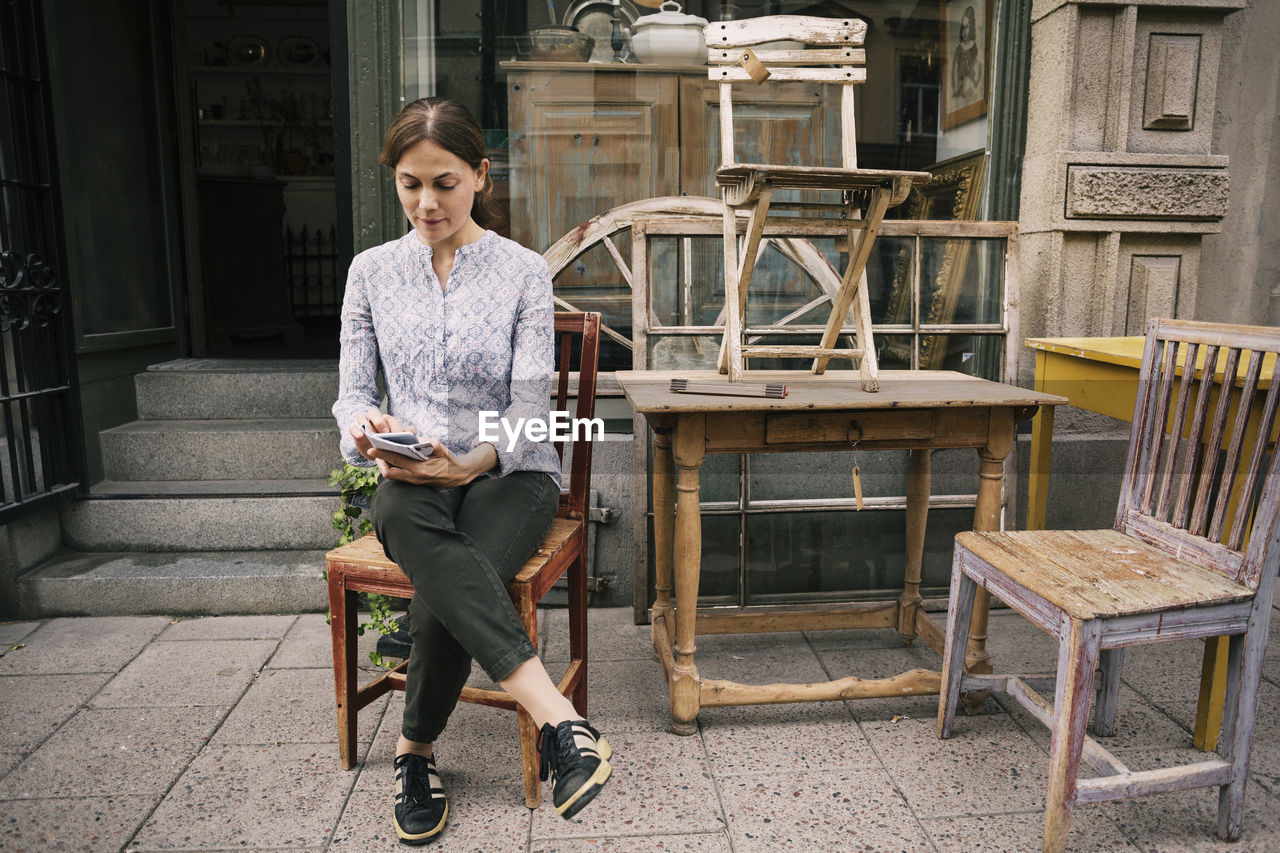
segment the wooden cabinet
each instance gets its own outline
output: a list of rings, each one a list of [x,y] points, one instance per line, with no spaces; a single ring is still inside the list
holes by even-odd
[[[585,221],[626,202],[666,195],[717,195],[714,178],[719,159],[719,84],[707,79],[707,68],[583,63],[503,62],[507,75],[509,118],[511,233],[515,240],[540,252]],[[836,164],[839,159],[839,88],[796,84],[765,84],[735,110],[741,161]],[[630,290],[603,249],[596,249],[558,276],[556,292],[582,310],[602,310],[610,326],[630,327]]]

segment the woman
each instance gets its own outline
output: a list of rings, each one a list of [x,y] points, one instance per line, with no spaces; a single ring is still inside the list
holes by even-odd
[[[479,441],[479,412],[491,410],[514,425],[520,416],[547,419],[553,361],[552,291],[547,266],[540,256],[485,228],[495,221],[482,131],[472,114],[458,102],[429,97],[406,105],[388,129],[379,161],[393,169],[398,198],[413,228],[405,236],[359,254],[351,264],[342,312],[340,391],[332,410],[342,432],[341,451],[354,465],[376,464],[382,476],[371,508],[379,541],[414,584],[409,620],[413,643],[407,674],[404,719],[396,751],[395,827],[400,840],[417,845],[437,838],[449,811],[432,752],[469,675],[472,658],[530,713],[538,727],[544,780],[549,768],[557,811],[568,819],[587,804],[609,778],[611,749],[552,683],[516,614],[505,587],[550,528],[559,498],[559,460],[552,445],[523,438],[511,447]],[[421,460],[373,447],[364,432],[411,432],[435,443],[429,458]],[[380,413],[376,375],[382,366],[389,411]]]

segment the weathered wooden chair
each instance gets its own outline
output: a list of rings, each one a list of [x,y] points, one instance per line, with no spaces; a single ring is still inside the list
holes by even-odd
[[[537,649],[537,604],[557,580],[568,571],[569,666],[557,685],[585,718],[587,711],[587,504],[590,486],[592,447],[586,430],[573,429],[566,441],[555,441],[562,460],[566,446],[572,449],[568,493],[562,493],[556,518],[544,541],[507,586],[517,613]],[[385,555],[375,536],[371,534],[327,553],[326,560],[341,767],[353,768],[358,711],[391,690],[404,690],[407,660],[363,687],[357,684],[356,651],[357,593],[366,592],[409,598],[414,590],[407,576]],[[551,402],[553,411],[567,411],[573,338],[580,338],[576,408],[571,417],[588,420],[594,417],[600,322],[599,313],[556,312],[554,325],[558,341],[558,379]],[[536,808],[542,799],[538,775],[537,730],[531,717],[504,691],[466,687],[460,701],[494,706],[516,711],[521,746],[526,806]]]
[[[740,381],[745,359],[753,357],[813,357],[812,372],[821,374],[831,358],[850,358],[858,365],[864,390],[879,389],[864,268],[886,209],[904,200],[913,184],[923,184],[930,178],[927,172],[858,169],[853,86],[865,81],[865,22],[858,19],[779,15],[709,24],[704,30],[710,66],[709,78],[720,82],[720,161],[715,179],[724,203],[724,268],[726,321],[718,369],[733,381]],[[795,210],[798,217],[831,219],[834,215],[843,216],[848,229],[848,262],[818,345],[744,345],[742,340],[747,296],[775,189],[840,192],[841,201],[772,205]],[[767,80],[841,84],[841,166],[737,163],[735,156],[733,128],[733,84]],[[750,222],[740,256],[734,217],[738,208],[750,210]],[[854,318],[854,347],[835,348],[851,306]],[[795,40],[812,49],[754,51],[752,47],[780,40]],[[793,216],[784,221],[797,224]]]
[[[949,736],[960,691],[1003,690],[1051,728],[1052,738],[1043,850],[1064,851],[1074,806],[1198,787],[1220,786],[1217,832],[1225,840],[1239,837],[1260,680],[1280,551],[1277,512],[1280,500],[1280,457],[1273,454],[1280,383],[1270,383],[1260,412],[1254,403],[1264,359],[1271,365],[1280,346],[1280,329],[1156,319],[1149,324],[1116,520],[1113,530],[962,533],[956,539],[938,721],[939,737]],[[1094,730],[1098,735],[1112,735],[1124,648],[1129,646],[1229,635],[1227,711],[1218,757],[1179,767],[1132,771],[1084,732],[1098,667]],[[979,585],[1059,640],[1055,697],[1052,705],[1034,688],[1055,683],[1053,677],[973,675],[961,672],[971,612]],[[1078,779],[1081,756],[1100,776]]]

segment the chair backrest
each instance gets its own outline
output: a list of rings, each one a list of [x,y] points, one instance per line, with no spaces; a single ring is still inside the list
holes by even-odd
[[[1267,549],[1277,534],[1276,519],[1280,498],[1280,455],[1274,454],[1280,381],[1268,379],[1280,350],[1280,329],[1173,320],[1152,320],[1148,326],[1128,453],[1115,526],[1183,559],[1218,571],[1257,590],[1264,568],[1274,575],[1280,549]]]
[[[864,41],[867,27],[865,22],[855,17],[833,18],[791,15],[777,15],[713,23],[704,28],[704,38],[708,49],[709,79],[719,81],[721,165],[734,164],[732,88],[734,83],[753,80],[744,63],[748,48],[781,40],[801,42],[809,49],[751,51],[768,71],[772,80],[842,84],[841,111],[841,137],[842,167],[857,168],[853,85],[866,80]]]
[[[556,344],[557,379],[553,389],[552,410],[568,414],[571,420],[563,440],[552,438],[562,462],[566,449],[570,449],[570,471],[568,493],[561,495],[559,515],[572,518],[585,518],[590,486],[592,435],[587,425],[595,417],[595,404],[601,315],[596,312],[556,312],[554,316]],[[570,377],[574,364],[574,337],[581,339],[576,352],[578,377],[575,410],[569,413],[567,407],[570,394]]]

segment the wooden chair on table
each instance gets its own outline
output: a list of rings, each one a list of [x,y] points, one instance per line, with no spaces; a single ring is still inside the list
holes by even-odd
[[[1280,329],[1154,319],[1148,327],[1129,446],[1114,530],[963,533],[956,538],[938,723],[939,737],[949,736],[960,691],[1003,690],[1051,728],[1052,738],[1043,850],[1064,851],[1074,806],[1198,787],[1219,786],[1218,835],[1231,841],[1239,837],[1260,680],[1280,551],[1277,512],[1280,500],[1280,455],[1273,455],[1280,383],[1269,384],[1261,407],[1255,405],[1263,361],[1273,363],[1280,346]],[[1098,669],[1093,729],[1097,735],[1112,735],[1124,650],[1129,646],[1228,635],[1227,710],[1218,757],[1178,767],[1134,772],[1084,732]],[[988,590],[1059,641],[1057,679],[963,674],[964,652],[977,587]],[[1053,703],[1035,691],[1036,685],[1056,685]],[[1079,779],[1081,757],[1100,775]],[[1198,370],[1178,365],[1210,365]]]
[[[709,24],[704,30],[712,80],[719,81],[721,164],[715,176],[724,205],[725,332],[718,367],[732,381],[741,380],[745,359],[756,357],[813,357],[812,373],[822,374],[830,358],[850,358],[858,365],[864,390],[879,389],[864,268],[886,209],[905,200],[912,185],[928,182],[929,173],[859,169],[857,162],[853,86],[866,80],[864,43],[866,23],[858,19],[779,15]],[[848,261],[819,345],[748,346],[743,343],[746,302],[766,223],[772,221],[793,225],[816,218],[830,222],[833,215],[843,216],[848,227]],[[768,80],[841,85],[841,166],[737,163],[734,153],[733,116],[733,85],[744,82],[758,84]],[[840,192],[840,202],[772,205],[774,189]],[[854,347],[840,349],[835,347],[851,306],[854,318]],[[754,51],[753,47],[779,40],[800,41],[809,49]],[[745,242],[739,255],[735,212],[742,208],[750,211]],[[770,208],[797,210],[797,216],[769,219]]]
[[[556,519],[541,545],[507,586],[518,615],[537,649],[537,603],[559,578],[568,572],[569,665],[558,686],[585,718],[587,711],[587,504],[589,495],[592,447],[586,430],[572,429],[568,440],[555,442],[562,461],[567,444],[571,457],[568,491],[561,494]],[[371,534],[327,553],[326,560],[341,765],[348,770],[354,766],[357,713],[389,690],[404,690],[407,660],[362,688],[357,682],[356,654],[357,592],[369,592],[405,598],[412,597],[412,584],[400,568],[386,557],[375,536]],[[555,313],[558,369],[551,410],[567,411],[573,338],[580,338],[576,408],[570,417],[589,420],[594,417],[600,322],[600,313]],[[526,805],[535,809],[541,801],[535,726],[531,717],[504,691],[466,687],[460,701],[516,710],[521,747]]]

